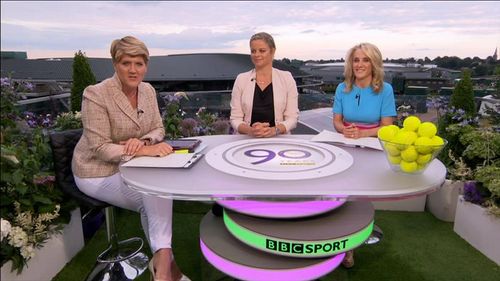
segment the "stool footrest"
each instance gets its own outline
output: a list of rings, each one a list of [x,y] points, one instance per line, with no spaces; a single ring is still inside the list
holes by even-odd
[[[113,247],[112,244],[103,252],[96,258],[99,263],[113,263],[118,262],[129,259],[135,255],[140,252],[143,247],[144,243],[142,238],[137,237],[132,238],[128,239],[118,242],[118,247]]]

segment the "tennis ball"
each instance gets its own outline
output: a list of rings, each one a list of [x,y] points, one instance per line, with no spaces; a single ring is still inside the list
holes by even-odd
[[[419,118],[415,116],[408,116],[403,122],[403,126],[406,130],[411,131],[416,131],[419,127],[421,123],[421,122]]]
[[[398,133],[400,129],[398,126],[394,125],[388,125],[387,127],[391,128],[394,132],[394,135]]]
[[[420,137],[416,139],[414,143],[416,149],[419,153],[426,154],[432,152],[433,148],[431,139],[428,137]]]
[[[444,141],[441,137],[437,136],[435,136],[431,138],[431,143],[433,147],[433,150],[436,151],[440,149],[444,145]]]
[[[391,156],[398,156],[400,155],[400,151],[396,145],[392,143],[386,143],[384,146],[387,153]]]
[[[397,144],[398,149],[403,150],[405,150],[408,146],[409,145],[413,143],[417,136],[415,132],[412,132],[404,130],[400,130],[393,139],[392,142],[396,144]]]
[[[419,154],[416,160],[417,164],[422,165],[424,165],[428,163],[432,158],[432,154],[428,153],[430,154]]]
[[[417,171],[422,170],[425,168],[427,164],[418,164],[417,162]]]
[[[437,129],[435,125],[431,122],[422,122],[418,128],[418,135],[424,137],[432,138],[437,133]]]
[[[389,126],[385,126],[381,128],[380,128],[377,133],[379,139],[383,140],[384,141],[390,141],[393,139],[397,132],[392,128]]]
[[[418,166],[416,162],[409,162],[402,160],[400,163],[400,167],[402,171],[407,173],[411,173],[415,172],[418,168]]]
[[[418,154],[414,146],[410,145],[408,148],[402,151],[401,152],[401,159],[407,162],[412,162],[416,160],[418,156]]]
[[[401,160],[401,157],[399,156],[392,156],[388,155],[388,161],[392,164],[396,165],[400,164]]]

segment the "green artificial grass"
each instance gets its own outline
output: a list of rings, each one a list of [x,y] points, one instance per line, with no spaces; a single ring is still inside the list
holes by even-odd
[[[440,221],[427,212],[410,212],[376,211],[375,222],[385,232],[381,242],[375,245],[365,245],[355,250],[355,266],[348,270],[340,267],[319,280],[354,281],[362,280],[381,281],[401,280],[410,281],[454,280],[475,281],[493,281],[500,280],[500,267],[477,251],[453,231],[453,224]],[[182,271],[194,281],[200,280],[207,281],[228,281],[233,279],[216,270],[203,259],[199,247],[199,224],[204,214],[210,210],[210,205],[202,203],[176,201],[174,205],[174,218],[173,243],[176,260]],[[82,281],[91,270],[99,253],[107,247],[105,229],[103,226],[87,244],[53,280],[58,281]],[[134,236],[144,237],[141,227],[139,215],[125,210],[118,210],[116,218],[119,235],[123,239]],[[149,273],[146,272],[136,280],[149,280]]]

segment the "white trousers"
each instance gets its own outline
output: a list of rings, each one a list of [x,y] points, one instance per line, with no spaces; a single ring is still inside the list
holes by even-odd
[[[74,176],[75,182],[80,190],[87,195],[94,198],[108,203],[114,206],[138,212],[140,213],[142,226],[148,239],[153,253],[162,248],[171,248],[172,228],[172,200],[144,194],[133,190],[126,186],[121,177],[119,172],[111,176],[95,178],[81,178]]]

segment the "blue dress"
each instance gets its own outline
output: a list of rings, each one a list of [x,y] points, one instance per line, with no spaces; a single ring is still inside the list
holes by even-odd
[[[371,86],[364,88],[359,88],[355,84],[350,92],[344,92],[345,87],[344,83],[339,84],[336,90],[333,107],[333,114],[342,114],[344,118],[344,122],[351,123],[371,125],[372,124],[379,124],[382,117],[393,117],[397,116],[395,105],[395,100],[392,86],[389,83],[383,82],[383,89],[378,93],[374,92]]]

